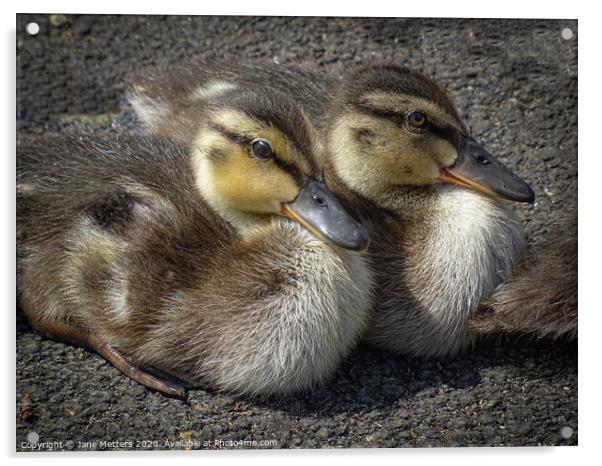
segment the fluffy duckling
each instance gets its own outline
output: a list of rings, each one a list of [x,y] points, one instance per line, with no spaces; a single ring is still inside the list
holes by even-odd
[[[296,68],[264,64],[236,67],[204,64],[172,70],[151,70],[133,79],[129,87],[128,98],[139,116],[151,131],[172,135],[187,140],[195,133],[194,107],[204,99],[232,88],[243,88],[256,81],[271,86],[296,98],[319,128],[325,147],[325,178],[328,185],[354,214],[368,225],[372,239],[371,256],[375,264],[377,295],[367,339],[375,345],[397,352],[420,356],[440,356],[453,354],[470,346],[476,336],[468,330],[467,322],[480,305],[512,271],[523,250],[523,231],[519,220],[504,200],[532,202],[535,197],[530,187],[506,168],[471,137],[449,96],[436,83],[422,75],[399,66],[387,65],[361,67],[341,81]]]
[[[164,138],[124,135],[111,136],[81,135],[21,140],[18,146],[18,283],[20,305],[35,329],[52,336],[91,347],[137,382],[170,395],[183,396],[183,387],[151,373],[153,368],[195,386],[202,384],[243,395],[282,394],[311,387],[329,376],[365,329],[371,302],[371,273],[361,252],[368,244],[367,232],[345,212],[322,181],[314,156],[314,133],[296,103],[273,91],[229,91],[204,107],[193,148]]]
[[[520,258],[524,243],[522,225],[505,200],[531,202],[535,197],[530,187],[506,168],[471,137],[449,96],[433,81],[417,73],[395,66],[363,68],[349,78],[338,99],[326,138],[327,152],[329,156],[328,179],[331,184],[344,187],[368,202],[369,210],[364,209],[364,218],[371,218],[375,235],[379,225],[386,224],[383,234],[375,238],[373,256],[378,276],[377,304],[366,339],[379,347],[416,356],[443,356],[455,354],[473,344],[476,336],[468,330],[467,320],[478,311],[479,306],[511,273]]]

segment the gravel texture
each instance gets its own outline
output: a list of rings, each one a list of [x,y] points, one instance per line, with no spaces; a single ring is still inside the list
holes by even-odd
[[[264,59],[304,65],[339,73],[351,64],[393,60],[429,74],[449,89],[477,139],[532,185],[539,200],[532,206],[519,206],[531,245],[536,245],[546,233],[548,219],[577,205],[577,20],[477,20],[451,19],[105,16],[17,15],[17,128],[20,133],[38,134],[80,127],[102,131],[135,128],[136,121],[123,100],[124,78],[131,72],[152,64],[178,63],[203,58]],[[58,443],[44,447],[62,450],[197,448],[270,448],[577,445],[577,344],[536,342],[526,339],[497,339],[484,343],[468,355],[441,361],[413,360],[381,353],[362,346],[339,368],[331,382],[317,391],[286,399],[246,400],[200,390],[191,391],[188,403],[155,394],[131,381],[93,353],[39,337],[17,312],[17,450],[24,450],[27,439]],[[25,25],[33,20],[41,26],[36,37],[25,33]],[[560,34],[565,27],[574,31],[569,41]]]

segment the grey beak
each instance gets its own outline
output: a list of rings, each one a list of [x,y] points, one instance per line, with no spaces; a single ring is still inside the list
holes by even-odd
[[[454,165],[442,169],[441,181],[462,185],[490,195],[513,201],[533,203],[535,199],[535,194],[529,185],[505,166],[471,137],[460,136],[460,141],[458,147],[458,157]]]
[[[350,216],[330,191],[323,181],[316,181],[306,176],[304,182],[295,200],[282,205],[282,214],[301,224],[318,237],[329,241],[336,245],[346,249],[364,251],[369,247],[369,236],[367,230]]]

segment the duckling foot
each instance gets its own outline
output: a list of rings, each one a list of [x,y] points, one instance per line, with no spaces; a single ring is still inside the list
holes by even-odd
[[[135,366],[120,352],[109,343],[98,339],[97,346],[92,348],[128,377],[150,389],[158,391],[166,395],[175,397],[185,399],[187,395],[186,389],[178,384],[173,382],[161,379]]]
[[[112,364],[124,374],[131,379],[141,384],[150,389],[155,390],[169,396],[185,399],[187,395],[186,389],[180,385],[171,381],[163,380],[140,369],[131,362],[119,351],[103,338],[90,334],[83,329],[65,324],[42,322],[30,320],[33,327],[40,332],[61,340],[79,344],[87,347],[96,352]]]

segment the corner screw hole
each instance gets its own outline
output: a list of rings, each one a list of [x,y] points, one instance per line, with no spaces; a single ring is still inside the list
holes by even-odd
[[[37,23],[33,22],[29,23],[28,23],[25,28],[26,31],[29,35],[34,36],[38,34],[40,29],[39,25]]]
[[[565,40],[569,40],[573,38],[573,31],[569,28],[564,28],[561,32],[561,37]]]
[[[567,426],[562,428],[560,433],[563,438],[565,439],[569,439],[572,437],[573,433],[573,429],[570,427]]]

